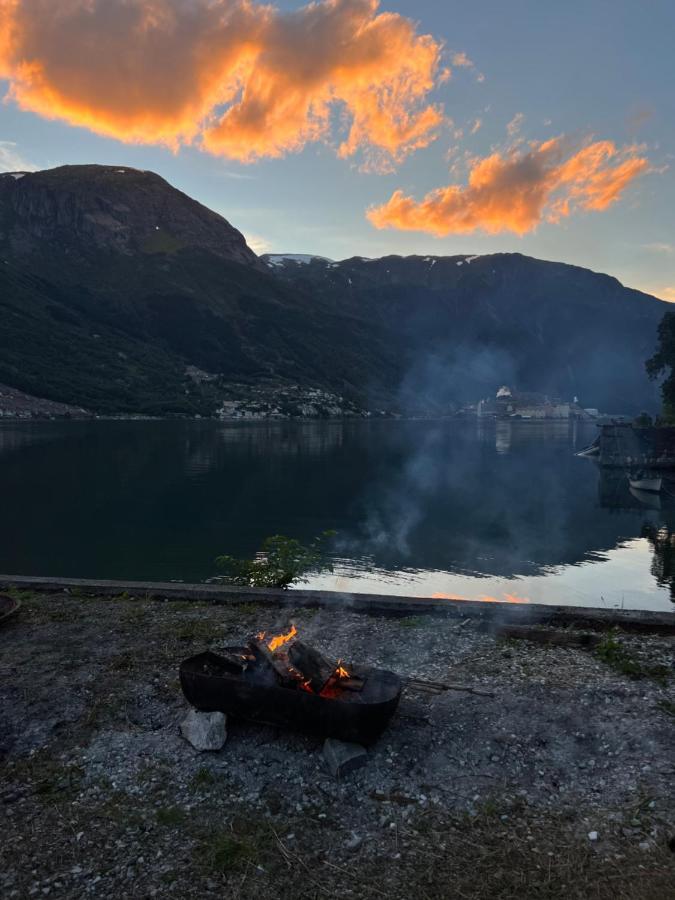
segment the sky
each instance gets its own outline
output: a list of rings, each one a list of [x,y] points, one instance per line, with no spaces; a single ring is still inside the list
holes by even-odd
[[[152,170],[222,215],[243,232],[256,252],[312,253],[333,258],[395,254],[451,255],[514,251],[607,272],[628,285],[675,302],[675,3],[668,0],[568,0],[563,5],[530,0],[381,0],[321,0],[309,5],[288,0],[271,5],[245,0],[0,0],[0,171],[40,169],[71,163],[100,163]]]

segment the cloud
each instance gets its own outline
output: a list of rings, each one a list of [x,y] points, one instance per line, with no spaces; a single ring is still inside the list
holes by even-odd
[[[631,146],[620,149],[611,141],[590,142],[579,148],[561,136],[541,143],[531,143],[527,149],[512,149],[471,160],[467,185],[454,184],[432,191],[419,202],[398,189],[385,204],[369,209],[367,215],[374,227],[427,232],[440,237],[449,234],[466,234],[480,231],[491,234],[509,231],[521,235],[533,230],[543,221],[556,222],[578,210],[604,210],[619,200],[626,187],[636,178],[650,170],[648,160],[640,155],[642,148]]]
[[[452,63],[455,67],[459,67],[474,68],[474,63],[469,58],[466,53],[462,52],[457,52],[452,55]]]
[[[511,137],[515,137],[520,131],[526,116],[522,112],[518,112],[506,126],[507,134]]]
[[[36,171],[38,167],[23,158],[17,148],[16,143],[9,141],[0,141],[0,172]]]
[[[400,15],[379,10],[379,0],[319,0],[287,14],[252,0],[0,0],[0,77],[9,80],[9,98],[21,108],[128,142],[163,144],[175,148],[194,143],[212,153],[244,162],[296,152],[315,140],[334,143],[341,158],[364,154],[367,164],[387,168],[433,140],[443,120],[442,109],[428,101],[428,95],[450,72],[441,68],[442,45],[430,35],[418,34],[414,23]]]
[[[472,125],[470,130],[470,134],[473,135],[479,131],[482,126],[482,119],[480,118],[476,118]]]
[[[669,255],[675,255],[675,244],[664,242],[656,242],[643,245],[644,249],[654,253]]]
[[[658,288],[651,292],[661,299],[670,302],[675,302],[675,287],[662,287]]]
[[[245,234],[244,236],[248,245],[257,255],[261,255],[272,251],[272,243],[262,236],[252,234]]]

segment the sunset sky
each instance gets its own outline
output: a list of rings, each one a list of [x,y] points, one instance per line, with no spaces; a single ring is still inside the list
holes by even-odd
[[[675,4],[669,0],[575,0],[560,5],[533,0],[474,0],[470,3],[429,0],[328,0],[309,5],[288,0],[272,5],[240,0],[0,0],[0,171],[93,162],[152,169],[238,226],[258,252],[307,252],[333,257],[516,251],[609,272],[627,284],[675,301]]]

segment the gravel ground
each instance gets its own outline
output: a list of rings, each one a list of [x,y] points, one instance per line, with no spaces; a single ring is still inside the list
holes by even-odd
[[[673,638],[621,635],[622,654],[601,658],[597,651],[499,640],[468,620],[389,619],[325,611],[273,611],[251,605],[229,608],[190,603],[90,598],[65,594],[24,596],[21,614],[0,629],[0,822],[0,897],[145,898],[380,898],[671,898],[675,874],[675,794]],[[187,709],[176,674],[180,660],[201,650],[236,643],[259,629],[282,631],[294,620],[304,638],[327,655],[392,669],[404,676],[466,684],[495,696],[454,691],[432,696],[405,691],[397,716],[370,753],[367,766],[337,782],[324,769],[321,740],[268,727],[230,721],[223,751],[199,755],[179,736],[178,725]]]

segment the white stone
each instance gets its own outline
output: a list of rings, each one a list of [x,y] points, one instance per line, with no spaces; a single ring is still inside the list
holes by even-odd
[[[201,712],[192,708],[181,723],[180,730],[183,737],[198,751],[218,751],[224,746],[227,736],[226,729],[226,716],[220,712]]]
[[[588,833],[588,839],[593,842],[598,840],[598,832],[596,831],[592,831]]]

